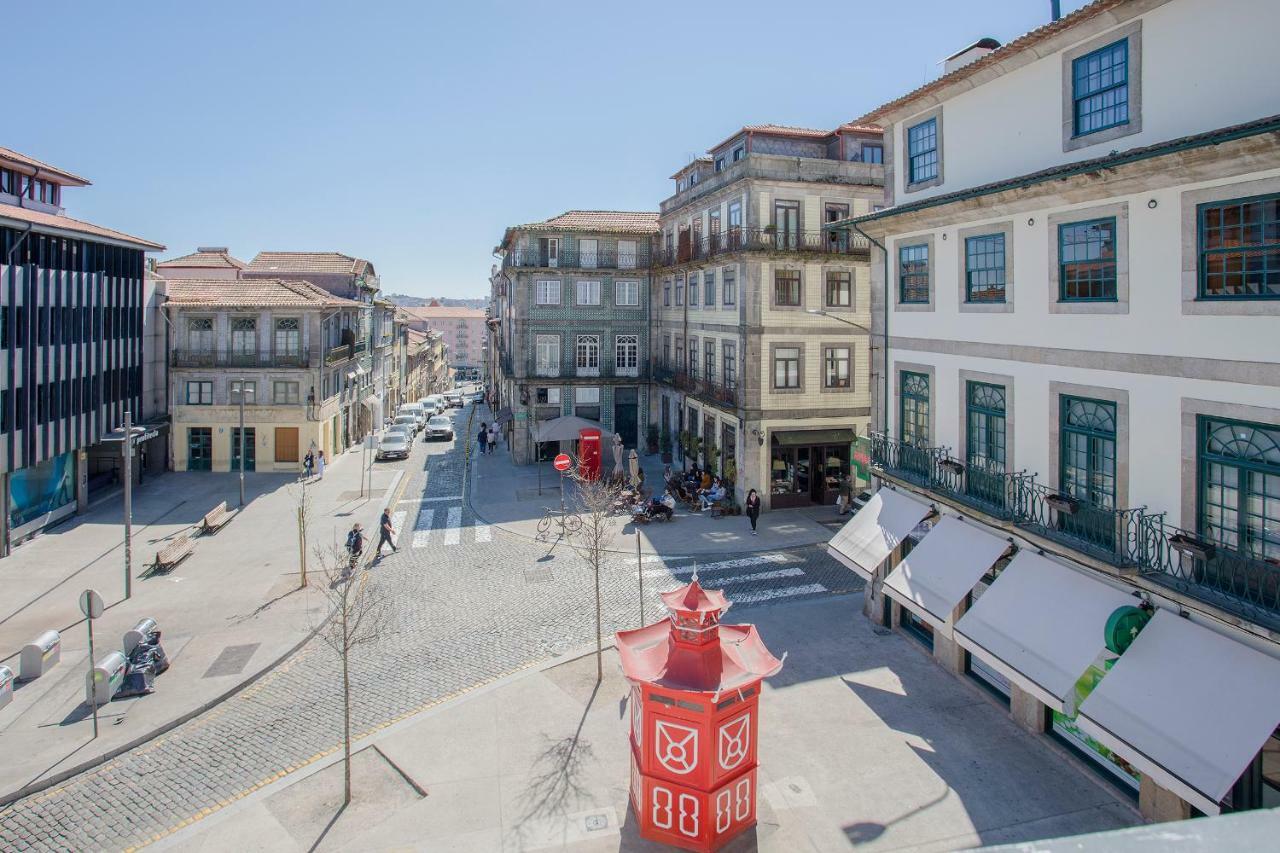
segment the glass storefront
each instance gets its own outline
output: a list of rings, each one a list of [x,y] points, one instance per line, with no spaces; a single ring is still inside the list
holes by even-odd
[[[13,472],[10,476],[10,528],[16,530],[23,525],[43,519],[66,507],[71,507],[75,501],[75,466],[73,453],[66,453],[34,466]]]
[[[841,477],[850,473],[851,447],[854,437],[853,430],[814,430],[773,433],[770,444],[770,485],[771,507],[775,509],[814,505],[834,505],[838,496]]]
[[[989,689],[1008,704],[1011,692],[1010,682],[1003,674],[988,665],[977,656],[966,653],[967,664],[966,672],[983,686]],[[986,575],[976,584],[970,595],[970,602],[967,609],[971,609],[981,596],[994,582],[997,573],[992,572]]]
[[[1141,774],[1126,761],[1079,729],[1075,714],[1067,715],[1055,710],[1052,712],[1052,732],[1074,750],[1090,760],[1103,771],[1104,776],[1118,783],[1124,789],[1136,795],[1140,784]],[[1073,707],[1078,708],[1119,658],[1113,658],[1090,666],[1076,683],[1073,693]]]

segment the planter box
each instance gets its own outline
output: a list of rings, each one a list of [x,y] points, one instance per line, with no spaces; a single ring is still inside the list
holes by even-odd
[[[939,466],[956,475],[960,475],[964,473],[965,469],[965,465],[957,460],[951,459],[944,459],[939,462]]]
[[[1079,507],[1079,502],[1074,498],[1063,495],[1047,495],[1044,499],[1047,504],[1053,509],[1060,513],[1070,515],[1074,515],[1077,511]]]
[[[1212,559],[1216,554],[1216,546],[1211,543],[1206,542],[1189,535],[1179,533],[1168,537],[1169,544],[1172,549],[1182,554],[1201,560],[1207,561]]]

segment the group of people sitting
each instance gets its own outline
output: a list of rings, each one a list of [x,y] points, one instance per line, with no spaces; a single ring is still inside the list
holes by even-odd
[[[695,463],[690,470],[680,475],[672,475],[668,477],[668,490],[697,511],[704,511],[726,497],[726,488],[721,478],[701,469]]]
[[[655,496],[650,499],[639,498],[632,506],[630,510],[633,517],[648,520],[660,517],[663,521],[669,521],[673,518],[676,502],[669,489],[660,497]]]

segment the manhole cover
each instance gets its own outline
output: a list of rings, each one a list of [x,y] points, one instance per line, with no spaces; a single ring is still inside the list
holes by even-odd
[[[608,825],[608,820],[606,815],[602,814],[594,814],[585,817],[585,827],[587,831],[596,831],[606,829]]]
[[[873,633],[878,636],[886,636],[891,634],[892,632],[890,629],[882,627],[873,627]]]
[[[234,645],[226,647],[212,663],[203,676],[205,678],[233,675],[239,674],[245,667],[260,644],[254,644]]]

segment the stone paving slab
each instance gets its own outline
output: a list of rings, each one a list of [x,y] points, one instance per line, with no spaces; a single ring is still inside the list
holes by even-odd
[[[879,636],[860,614],[861,596],[854,595],[734,611],[740,620],[754,621],[775,654],[789,653],[784,671],[766,682],[761,701],[758,827],[729,846],[730,851],[946,850],[1120,828],[1141,822],[1131,803],[1013,723],[1006,710],[976,688],[945,673],[911,640],[899,634]],[[353,807],[338,815],[332,793],[340,782],[341,764],[332,762],[301,783],[281,782],[239,805],[172,837],[161,849],[189,851],[218,849],[232,839],[270,838],[272,850],[366,849],[642,851],[668,849],[639,839],[627,800],[629,689],[610,649],[603,682],[597,687],[593,654],[550,665],[426,712],[362,743],[357,774],[388,760],[425,798],[396,794],[372,823],[357,816],[380,796],[376,781],[368,792],[357,785]],[[301,811],[313,817],[303,824],[281,816]]]

